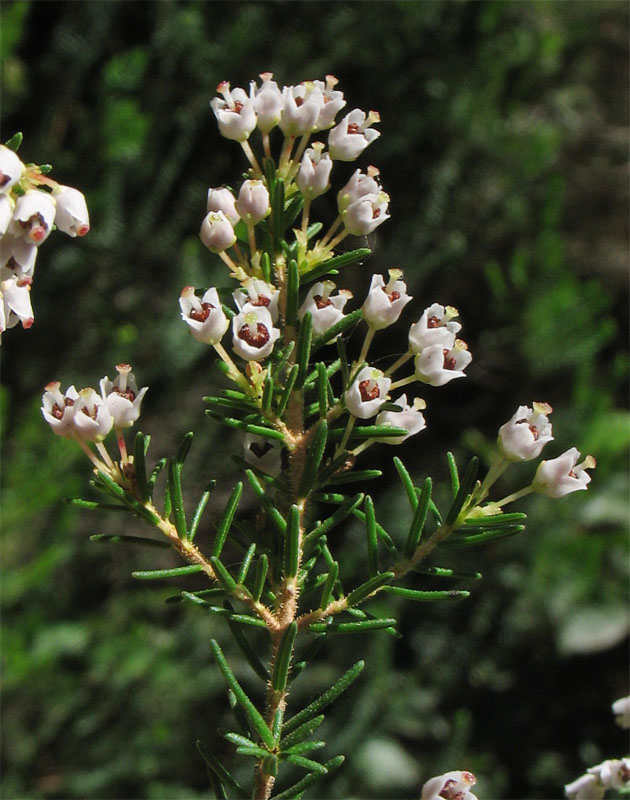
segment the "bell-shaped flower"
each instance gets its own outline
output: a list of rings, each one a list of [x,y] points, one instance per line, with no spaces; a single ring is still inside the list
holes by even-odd
[[[3,237],[6,233],[12,220],[15,206],[14,198],[8,194],[0,194],[0,237]]]
[[[241,87],[231,90],[229,82],[223,81],[218,85],[217,90],[222,96],[214,98],[210,104],[218,122],[219,131],[224,137],[241,142],[246,141],[256,126],[256,115],[253,101]]]
[[[261,279],[257,279],[249,278],[243,282],[241,286],[233,292],[233,297],[239,312],[245,311],[250,307],[265,307],[269,312],[274,324],[278,319],[279,313],[278,308],[279,290]]]
[[[255,307],[249,306],[232,319],[233,338],[233,348],[240,357],[247,361],[260,361],[271,355],[275,342],[280,337],[280,331],[274,327],[270,313],[265,307]]]
[[[326,83],[316,80],[313,82],[316,88],[321,89],[323,100],[323,104],[316,122],[316,129],[319,131],[329,129],[334,123],[335,117],[339,110],[347,105],[342,92],[334,88],[339,82],[335,76],[331,75],[326,75]]]
[[[263,83],[258,89],[252,81],[250,94],[253,98],[254,109],[257,117],[257,126],[263,133],[267,133],[277,125],[280,119],[283,101],[283,95],[276,82],[272,80],[274,74],[270,72],[266,72],[259,75]]]
[[[352,203],[369,195],[378,195],[381,190],[381,186],[377,179],[380,173],[376,167],[370,166],[367,170],[367,174],[362,173],[359,169],[355,171],[349,180],[345,185],[338,193],[337,198],[337,202],[339,214],[343,214]]]
[[[595,776],[600,783],[607,789],[611,788],[617,790],[625,788],[630,784],[630,758],[626,757],[621,759],[608,759],[600,764],[586,770],[589,774]]]
[[[533,403],[533,409],[526,406],[520,406],[508,422],[500,427],[498,435],[498,445],[501,455],[509,461],[527,461],[537,458],[545,444],[553,439],[552,432],[552,427],[547,418],[552,411],[551,405],[544,403]]]
[[[34,317],[30,297],[30,290],[31,278],[27,276],[20,278],[14,275],[0,280],[0,334],[6,330],[15,326],[18,322],[22,322],[22,328],[29,329],[34,323]]]
[[[112,428],[114,420],[108,406],[100,395],[91,387],[80,390],[74,404],[74,425],[77,435],[85,441],[98,442],[102,441]]]
[[[372,128],[371,125],[380,121],[379,113],[371,110],[367,116],[361,109],[355,109],[344,117],[340,123],[330,131],[328,139],[328,147],[332,160],[351,161],[356,159],[370,143],[380,136],[380,132]]]
[[[75,427],[74,423],[75,403],[79,399],[79,395],[74,386],[70,386],[63,395],[60,390],[60,382],[55,381],[48,384],[42,397],[42,405],[41,410],[44,418],[51,427],[54,433],[61,436],[70,438],[74,436]]]
[[[85,196],[78,190],[72,187],[60,185],[54,190],[53,195],[56,202],[56,210],[55,223],[58,228],[71,237],[82,236],[86,235],[90,229],[89,216]]]
[[[56,201],[50,193],[37,189],[30,189],[17,199],[10,231],[13,235],[18,236],[22,235],[34,244],[39,246],[49,235],[55,220],[56,208]]]
[[[476,779],[474,775],[467,771],[451,771],[442,775],[432,778],[424,784],[421,794],[421,800],[477,800],[476,796],[470,791],[471,787],[475,785]]]
[[[216,288],[212,287],[206,291],[201,299],[196,296],[194,287],[188,286],[182,290],[179,300],[182,318],[189,326],[191,335],[199,342],[210,345],[218,344],[229,327],[229,322],[222,308]]]
[[[595,459],[589,455],[579,464],[580,452],[574,447],[554,459],[541,461],[538,467],[532,484],[533,490],[555,499],[575,491],[586,490],[591,477],[586,470],[594,468],[596,464]]]
[[[384,376],[383,371],[367,366],[362,368],[349,388],[344,395],[345,405],[351,415],[363,419],[367,419],[377,414],[380,407],[387,399],[387,394],[391,384],[391,379]]]
[[[211,252],[219,253],[224,251],[236,242],[236,236],[232,224],[222,211],[212,211],[207,214],[202,223],[199,235],[202,242]]]
[[[299,136],[310,133],[316,130],[320,114],[324,105],[324,98],[322,90],[311,81],[307,81],[294,86],[283,87],[282,98],[282,107],[279,125],[285,136]]]
[[[381,191],[376,195],[369,194],[351,203],[342,215],[342,222],[347,232],[356,236],[362,236],[370,234],[380,225],[391,217],[387,212],[389,201],[389,194]]]
[[[373,275],[368,295],[362,307],[363,316],[371,329],[378,330],[388,327],[396,322],[406,304],[413,298],[407,294],[405,281],[400,280],[403,274],[401,270],[391,269],[389,273],[390,279],[386,285],[382,275]]]
[[[127,428],[132,426],[139,416],[141,403],[148,387],[138,390],[137,383],[130,364],[120,364],[115,366],[119,374],[112,383],[106,375],[100,382],[101,394],[113,418],[113,424],[115,428]]]
[[[281,472],[281,455],[282,449],[280,443],[263,437],[247,433],[244,438],[244,460],[251,465],[271,476],[275,477]]]
[[[219,188],[211,188],[208,190],[206,210],[208,213],[221,211],[233,226],[241,219],[236,209],[235,202],[235,197],[229,189],[224,186]]]
[[[242,185],[236,203],[236,209],[241,218],[254,224],[256,224],[267,216],[271,212],[269,192],[267,188],[261,180],[245,180]]]
[[[9,234],[4,234],[0,240],[0,268],[5,268],[19,277],[27,276],[32,277],[38,250],[37,246],[20,236],[13,236]]]
[[[16,153],[5,145],[0,145],[0,193],[6,193],[23,177],[25,170],[25,166]]]
[[[606,787],[592,774],[585,774],[574,781],[564,786],[564,790],[567,800],[603,800],[606,792]]]
[[[456,336],[461,329],[461,324],[453,320],[458,316],[458,310],[450,306],[443,306],[438,303],[434,303],[425,309],[418,322],[411,325],[409,332],[409,348],[412,353],[419,353],[428,346],[438,345],[444,349],[450,350],[455,342]]]
[[[316,282],[310,289],[304,301],[298,311],[298,316],[301,321],[307,313],[311,313],[313,332],[317,335],[324,333],[343,318],[343,309],[348,300],[353,295],[347,290],[340,290],[338,294],[333,296],[332,293],[336,287],[335,283],[331,281]]]
[[[473,358],[462,340],[456,340],[451,349],[448,350],[439,345],[432,345],[423,349],[414,359],[415,374],[420,381],[436,387],[442,386],[456,378],[465,377],[464,370]]]
[[[333,163],[328,153],[323,153],[324,144],[320,142],[314,142],[312,147],[305,150],[296,179],[296,183],[303,196],[311,200],[325,193],[330,186],[329,179]]]
[[[612,711],[615,716],[616,723],[621,727],[626,729],[630,728],[630,695],[616,700],[612,705]]]
[[[406,394],[402,394],[394,403],[401,407],[402,411],[392,411],[388,410],[380,412],[376,418],[375,425],[406,429],[408,434],[398,437],[388,437],[378,438],[377,441],[391,445],[397,445],[401,444],[411,436],[420,432],[426,428],[426,424],[424,416],[421,412],[426,406],[423,400],[415,397],[412,407],[408,405]]]

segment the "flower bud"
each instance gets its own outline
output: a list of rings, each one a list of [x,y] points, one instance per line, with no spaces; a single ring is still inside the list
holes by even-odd
[[[442,386],[456,378],[465,377],[464,370],[473,358],[467,348],[466,343],[461,340],[456,340],[452,348],[448,350],[439,345],[432,345],[425,348],[415,357],[414,363],[416,376],[420,381],[436,387]]]
[[[236,353],[246,361],[260,361],[269,356],[273,349],[275,342],[280,337],[280,331],[274,327],[269,311],[264,307],[253,307],[249,306],[233,318],[232,322],[233,330],[233,346]]]
[[[329,178],[333,163],[328,153],[322,153],[324,145],[319,142],[315,142],[312,147],[307,149],[304,154],[301,162],[299,171],[296,177],[296,182],[303,196],[311,200],[325,193],[329,187]]]
[[[34,317],[30,299],[30,290],[31,278],[27,276],[20,277],[16,276],[11,276],[0,281],[0,334],[7,329],[15,326],[19,321],[26,330],[34,324]]]
[[[419,320],[410,326],[409,335],[409,348],[412,353],[420,353],[423,349],[432,345],[437,345],[449,350],[453,347],[457,334],[461,329],[461,324],[452,320],[458,316],[458,312],[455,308],[434,303],[425,310]]]
[[[391,445],[396,445],[401,444],[411,436],[422,431],[426,428],[426,422],[421,410],[425,408],[425,402],[416,397],[412,408],[408,405],[406,394],[402,394],[395,403],[403,408],[401,411],[384,411],[379,413],[374,424],[381,426],[385,426],[397,428],[402,428],[407,430],[407,434],[399,437],[388,437],[378,438],[377,441]]]
[[[378,226],[391,217],[387,212],[390,196],[382,191],[375,195],[369,194],[351,203],[342,215],[342,220],[347,232],[356,236],[363,236],[373,232]]]
[[[375,415],[381,406],[387,399],[387,393],[391,384],[391,379],[384,376],[383,371],[366,366],[358,374],[349,389],[345,392],[344,397],[346,407],[353,416],[363,419],[367,419]]]
[[[311,313],[313,330],[316,336],[323,333],[343,318],[343,308],[352,294],[346,290],[340,290],[338,294],[334,296],[330,295],[337,286],[331,281],[316,282],[309,291],[298,312],[298,316],[301,321],[307,313]]]
[[[257,126],[262,132],[267,133],[277,125],[280,119],[283,100],[283,96],[276,82],[272,80],[273,75],[270,71],[260,74],[262,84],[260,88],[256,88],[255,83],[252,81],[250,94],[253,98],[254,109],[257,117]]]
[[[256,126],[256,115],[253,102],[243,89],[237,88],[231,91],[229,82],[224,81],[216,88],[223,98],[215,97],[210,104],[217,119],[220,133],[226,138],[242,142],[247,139]]]
[[[15,236],[23,236],[32,243],[38,246],[47,238],[51,231],[55,220],[56,206],[55,200],[52,195],[47,192],[37,189],[29,189],[17,200],[10,231]]]
[[[378,112],[371,111],[367,116],[361,109],[355,109],[344,117],[340,124],[331,130],[328,139],[328,147],[332,159],[343,161],[354,161],[370,143],[380,136],[380,132],[370,127],[373,123],[381,121]]]
[[[499,428],[498,444],[501,455],[509,461],[527,461],[538,457],[544,445],[549,441],[553,440],[551,424],[547,421],[547,416],[553,411],[548,403],[533,403],[533,409],[525,406],[520,406],[510,420]]]
[[[532,485],[535,491],[555,499],[578,490],[586,490],[588,484],[591,480],[591,476],[585,470],[595,468],[596,464],[595,459],[589,455],[579,464],[576,464],[580,455],[579,451],[574,447],[554,459],[541,461],[538,467]]]
[[[239,311],[243,311],[250,307],[265,307],[269,312],[274,323],[278,320],[279,313],[278,306],[279,290],[260,279],[249,278],[232,294],[236,305]]]
[[[400,279],[402,275],[401,270],[389,270],[390,280],[386,285],[381,275],[373,275],[368,295],[362,307],[363,317],[372,329],[379,330],[394,324],[400,316],[404,307],[413,298],[406,293],[406,284]]]
[[[86,441],[98,442],[103,440],[112,428],[114,420],[106,403],[91,387],[80,390],[78,397],[74,403],[74,425],[77,435]]]
[[[477,800],[476,796],[470,791],[471,787],[475,785],[476,779],[474,775],[467,771],[451,771],[431,779],[424,784],[421,795],[421,800]]]
[[[214,211],[207,214],[202,223],[199,236],[203,244],[212,252],[218,253],[222,252],[233,245],[236,241],[236,237],[232,225],[225,215],[222,211]]]
[[[6,193],[21,179],[25,171],[25,166],[15,152],[4,145],[0,145],[0,193]]]
[[[191,335],[199,342],[210,345],[218,344],[229,327],[229,322],[222,308],[216,288],[209,288],[200,300],[195,294],[194,287],[188,286],[183,289],[179,301],[182,319],[189,325]]]
[[[256,224],[267,216],[270,212],[270,202],[269,193],[264,183],[260,180],[246,180],[242,184],[236,204],[236,210],[243,219],[252,223]]]
[[[68,438],[73,437],[75,428],[74,424],[75,404],[78,399],[79,395],[74,386],[70,386],[63,395],[60,391],[60,382],[56,381],[48,384],[42,398],[42,405],[41,410],[44,418],[49,424],[55,434]]]
[[[52,192],[56,203],[56,210],[55,223],[60,230],[72,237],[83,236],[89,232],[90,228],[88,211],[84,195],[78,189],[61,185]]]
[[[241,219],[236,209],[235,204],[235,198],[231,191],[225,187],[219,188],[211,188],[208,190],[206,212],[217,212],[221,211],[233,226]]]
[[[317,129],[317,123],[324,104],[323,93],[313,82],[308,81],[295,86],[284,87],[282,94],[282,107],[279,125],[285,136],[299,136],[310,133]]]
[[[101,394],[113,418],[113,424],[115,428],[126,428],[131,427],[140,415],[140,406],[144,396],[147,391],[147,387],[138,390],[136,380],[129,364],[120,364],[115,367],[119,374],[112,383],[106,375],[100,382]]]

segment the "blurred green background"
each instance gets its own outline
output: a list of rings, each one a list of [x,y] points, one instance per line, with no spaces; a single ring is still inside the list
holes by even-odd
[[[333,641],[293,688],[296,707],[365,653],[368,665],[358,684],[332,709],[323,730],[327,758],[344,751],[347,764],[318,791],[327,798],[415,798],[428,776],[461,767],[477,773],[479,798],[554,798],[589,765],[623,753],[627,739],[611,720],[610,702],[628,692],[628,521],[627,306],[628,185],[627,2],[285,2],[6,2],[2,4],[2,136],[24,131],[23,160],[53,163],[53,177],[87,193],[93,230],[81,241],[54,234],[41,250],[32,297],[37,323],[7,332],[3,348],[3,798],[210,798],[205,768],[193,745],[197,737],[219,754],[233,749],[214,732],[230,714],[222,681],[210,657],[208,639],[217,636],[246,687],[259,691],[221,624],[197,609],[163,603],[180,585],[148,586],[129,577],[134,568],[176,565],[174,558],[89,542],[91,533],[135,532],[120,518],[78,512],[61,501],[86,492],[90,466],[76,447],[51,435],[38,412],[42,388],[49,380],[92,386],[122,360],[133,364],[141,385],[150,385],[140,427],[153,435],[153,457],[172,453],[186,430],[197,431],[188,474],[193,499],[211,476],[220,481],[207,518],[210,525],[237,476],[227,455],[240,452],[237,439],[204,418],[201,397],[221,382],[206,348],[190,339],[179,318],[177,299],[182,286],[222,283],[226,271],[197,241],[207,187],[235,181],[245,165],[239,148],[220,138],[208,105],[220,80],[243,86],[266,69],[283,85],[335,73],[351,107],[379,110],[382,135],[360,162],[377,164],[390,196],[392,219],[379,228],[367,267],[348,276],[359,304],[372,272],[400,266],[415,298],[396,332],[376,340],[375,354],[405,349],[406,326],[433,300],[458,306],[474,358],[466,380],[426,392],[428,429],[403,448],[368,451],[387,476],[376,498],[378,518],[395,531],[404,506],[390,458],[400,454],[417,478],[445,479],[444,450],[490,459],[497,428],[522,404],[541,399],[553,404],[554,437],[547,458],[575,444],[599,461],[590,491],[554,502],[533,497],[521,505],[531,515],[527,534],[480,549],[437,555],[432,563],[480,569],[485,575],[468,600],[452,605],[399,604],[403,640],[382,635]],[[362,533],[351,525],[333,542],[347,576],[365,577]],[[505,494],[525,484],[533,471],[526,464],[502,481]],[[315,210],[333,217],[324,200]]]

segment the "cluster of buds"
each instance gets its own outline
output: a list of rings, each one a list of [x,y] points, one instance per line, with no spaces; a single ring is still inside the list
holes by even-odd
[[[8,146],[0,145],[0,334],[20,322],[24,328],[30,328],[34,321],[30,292],[38,250],[55,226],[71,237],[84,236],[89,230],[89,216],[84,196],[77,189],[59,184],[48,176],[49,167],[23,163],[15,151]],[[20,143],[21,135],[11,140]]]
[[[420,800],[477,800],[477,797],[470,791],[476,782],[476,778],[471,772],[465,771],[451,771],[442,775],[432,778],[423,785]]]

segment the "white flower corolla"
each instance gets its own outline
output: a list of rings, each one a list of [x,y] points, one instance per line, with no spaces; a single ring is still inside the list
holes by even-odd
[[[532,485],[534,490],[547,496],[556,499],[578,490],[586,490],[591,477],[585,470],[595,468],[596,464],[595,459],[589,455],[579,464],[580,453],[574,446],[554,459],[541,461],[538,467]]]
[[[358,199],[349,205],[342,215],[342,222],[347,232],[356,236],[370,235],[379,225],[391,217],[387,212],[390,197],[387,193],[382,191],[374,195],[370,194]]]
[[[312,147],[306,149],[300,164],[300,168],[296,177],[296,183],[303,196],[311,200],[325,193],[329,187],[329,178],[333,163],[328,153],[323,153],[324,144],[320,142],[314,142]]]
[[[101,394],[113,418],[113,424],[115,428],[127,428],[132,426],[139,416],[141,403],[148,387],[138,390],[137,383],[130,364],[120,364],[115,366],[119,374],[112,383],[106,375],[100,382]]]
[[[267,216],[271,212],[269,192],[262,180],[253,179],[244,181],[239,192],[238,198],[235,203],[236,209],[241,218],[254,224],[256,224]]]
[[[377,414],[380,407],[388,398],[387,394],[391,384],[391,379],[384,376],[383,371],[366,366],[358,374],[349,389],[345,392],[344,397],[346,407],[353,416],[363,419],[367,419]]]
[[[89,216],[85,197],[82,192],[72,187],[60,185],[54,189],[53,194],[56,204],[55,224],[62,231],[73,238],[77,236],[81,237],[87,234],[90,229]]]
[[[527,461],[538,457],[545,444],[553,439],[552,432],[552,427],[547,418],[552,411],[550,404],[534,402],[532,408],[525,406],[520,406],[508,422],[499,428],[498,439],[498,446],[501,454],[507,461]]]
[[[112,428],[114,420],[108,406],[100,395],[92,388],[85,388],[79,391],[78,396],[74,403],[74,427],[77,435],[85,441],[98,442],[102,441]]]
[[[426,428],[426,421],[421,411],[427,406],[422,399],[415,398],[411,407],[408,403],[406,394],[402,394],[394,403],[403,409],[400,411],[381,411],[376,418],[375,424],[381,426],[385,426],[397,428],[402,428],[407,430],[407,434],[399,437],[384,437],[376,440],[390,445],[397,445],[401,444],[411,436],[420,432]]]
[[[49,235],[55,220],[56,202],[52,195],[47,192],[36,189],[30,189],[17,199],[10,230],[13,235],[18,236],[22,235],[35,245],[40,245]]]
[[[332,160],[351,161],[356,159],[370,143],[380,136],[380,132],[372,128],[371,125],[381,120],[377,112],[371,110],[367,116],[361,109],[355,109],[344,117],[340,123],[330,131],[328,138],[328,146]]]
[[[236,209],[235,202],[236,199],[230,190],[224,186],[219,188],[209,188],[207,198],[206,209],[207,213],[221,211],[233,226],[241,219]]]
[[[470,791],[471,787],[475,785],[476,779],[474,775],[467,771],[451,771],[442,775],[432,778],[423,785],[420,800],[477,800],[476,796]]]
[[[415,357],[414,364],[416,377],[423,382],[436,387],[442,386],[456,378],[465,377],[464,370],[473,358],[462,340],[456,340],[451,349],[446,349],[439,345],[432,345],[425,348]]]
[[[258,89],[254,81],[250,85],[250,94],[253,98],[254,109],[257,119],[257,126],[262,132],[267,133],[277,125],[280,119],[283,100],[283,95],[276,82],[272,80],[274,74],[270,72],[260,73],[262,84]]]
[[[270,440],[263,437],[252,434],[246,434],[243,441],[244,453],[244,458],[246,462],[269,475],[275,477],[280,473],[281,467],[281,446],[279,442]]]
[[[265,307],[255,307],[249,306],[232,319],[233,340],[233,347],[235,352],[246,361],[260,361],[271,355],[275,342],[280,337],[280,331],[274,327],[270,313]]]
[[[79,395],[74,386],[70,386],[64,394],[60,390],[60,382],[55,381],[48,384],[42,397],[42,405],[41,410],[44,418],[49,424],[55,434],[69,438],[74,436],[75,427],[74,423],[75,405]]]
[[[236,236],[232,224],[222,211],[212,211],[207,214],[202,223],[199,235],[202,242],[211,252],[219,253],[224,251],[233,245],[236,241]]]
[[[607,789],[598,780],[596,776],[592,774],[585,774],[572,782],[564,786],[565,795],[568,800],[603,800]]]
[[[0,194],[0,237],[4,236],[8,229],[10,223],[12,219],[15,206],[14,198],[8,194]]]
[[[461,330],[461,324],[453,320],[458,316],[458,310],[450,306],[443,306],[438,303],[434,303],[426,308],[418,321],[411,325],[409,332],[409,348],[412,353],[420,353],[423,349],[432,345],[439,345],[445,349],[451,349],[455,341],[457,333]]]
[[[194,287],[188,286],[182,290],[179,300],[182,318],[189,326],[191,335],[199,342],[210,345],[218,344],[229,327],[229,322],[222,308],[216,288],[212,287],[206,291],[201,299],[196,296]]]
[[[389,273],[390,279],[386,285],[382,275],[372,275],[370,289],[362,308],[363,316],[371,329],[378,330],[388,327],[396,322],[406,304],[413,298],[407,294],[405,281],[400,280],[403,274],[401,270],[391,269]]]
[[[30,291],[31,277],[24,277],[10,276],[0,280],[0,334],[6,330],[15,326],[18,322],[22,322],[22,328],[29,329],[34,323],[34,317],[30,297]]]
[[[0,193],[6,193],[21,179],[25,171],[25,166],[16,153],[12,150],[4,145],[0,145]]]
[[[298,136],[311,133],[317,129],[317,125],[324,103],[324,96],[322,90],[311,81],[307,81],[294,86],[283,87],[282,96],[282,107],[279,125],[285,136]]]
[[[611,788],[618,790],[630,785],[630,758],[626,757],[621,759],[609,759],[587,770],[589,774],[595,776],[597,779],[606,789]]]
[[[239,312],[246,310],[246,307],[265,307],[269,311],[273,324],[278,320],[279,313],[278,308],[279,290],[261,279],[257,279],[249,278],[244,281],[239,288],[234,291],[233,296],[234,300]]]
[[[257,120],[253,101],[241,87],[230,90],[230,82],[224,81],[217,86],[217,91],[223,96],[214,98],[210,104],[217,119],[220,133],[226,138],[242,142],[246,140],[255,128]]]
[[[13,236],[9,234],[5,234],[0,240],[0,267],[9,270],[18,277],[27,276],[32,277],[38,250],[37,246],[26,240],[21,236]]]
[[[352,293],[347,290],[340,290],[338,294],[333,297],[332,293],[336,287],[335,283],[331,281],[322,281],[314,284],[310,289],[298,311],[298,316],[301,321],[307,312],[311,314],[313,331],[316,335],[320,335],[341,320],[344,316],[343,309],[348,300],[352,297]]]
[[[343,214],[350,204],[360,199],[369,195],[377,195],[381,190],[381,186],[376,177],[380,174],[376,167],[370,166],[367,170],[367,174],[362,173],[358,168],[346,184],[338,193],[337,200],[339,214]]]
[[[334,89],[339,80],[333,75],[326,75],[326,83],[316,80],[313,82],[316,88],[321,90],[323,98],[323,104],[316,122],[316,129],[319,131],[329,129],[334,123],[335,117],[339,110],[346,105],[343,92]]]
[[[615,716],[615,720],[618,725],[626,729],[630,728],[630,695],[616,700],[612,705],[612,711]]]

